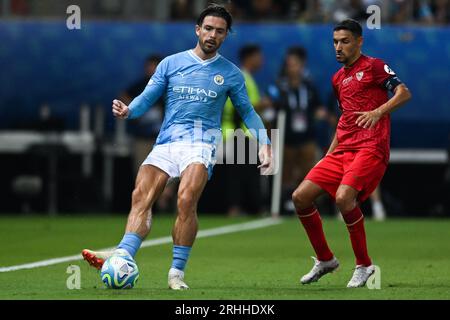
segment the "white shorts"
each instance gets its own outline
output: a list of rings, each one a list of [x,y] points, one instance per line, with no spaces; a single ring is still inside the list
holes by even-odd
[[[185,142],[174,142],[160,145],[155,145],[153,149],[149,154],[142,164],[143,165],[152,165],[164,171],[172,178],[179,177],[184,170],[192,163],[202,163],[206,168],[208,172],[208,180],[211,176],[213,167],[216,162],[215,146],[210,144],[202,143],[194,143],[190,144]]]

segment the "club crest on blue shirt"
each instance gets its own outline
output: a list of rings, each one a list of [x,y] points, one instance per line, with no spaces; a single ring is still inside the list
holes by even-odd
[[[214,82],[218,85],[223,85],[224,81],[224,77],[221,75],[216,75],[214,78]]]

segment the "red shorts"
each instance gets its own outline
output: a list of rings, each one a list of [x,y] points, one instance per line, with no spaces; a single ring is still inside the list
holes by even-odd
[[[367,199],[379,184],[384,174],[387,167],[386,160],[367,150],[343,151],[337,150],[326,156],[320,161],[314,167],[304,179],[309,180],[318,185],[328,193],[334,200],[337,190],[340,185],[348,185],[359,191],[358,199],[361,203]]]

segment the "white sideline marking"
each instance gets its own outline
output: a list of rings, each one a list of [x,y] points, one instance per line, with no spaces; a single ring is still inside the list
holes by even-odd
[[[259,220],[238,224],[229,225],[200,231],[197,234],[197,238],[202,238],[237,232],[247,230],[257,229],[279,224],[283,221],[281,219],[265,218]],[[0,268],[0,273],[42,267],[53,265],[65,262],[81,260],[83,259],[80,254],[69,256],[39,261],[31,263]],[[166,237],[163,237],[145,241],[142,243],[141,248],[160,245],[163,244],[172,243],[172,239],[171,235]],[[112,247],[108,248],[100,249],[97,251],[105,251],[112,250],[116,247]]]

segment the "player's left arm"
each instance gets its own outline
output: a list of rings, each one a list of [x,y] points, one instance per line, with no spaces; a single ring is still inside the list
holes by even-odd
[[[405,84],[400,84],[393,90],[394,94],[387,102],[383,104],[379,107],[369,112],[356,112],[359,116],[356,121],[356,124],[361,127],[367,128],[371,128],[375,126],[378,121],[385,115],[390,113],[394,111],[411,99],[411,94],[409,90]]]
[[[407,87],[383,61],[379,60],[374,65],[374,69],[375,81],[376,81],[387,90],[393,91],[393,96],[388,101],[372,111],[366,112],[354,112],[360,116],[356,119],[356,124],[361,127],[368,128],[374,127],[382,117],[394,111],[411,99],[412,95]]]
[[[258,168],[263,168],[263,174],[268,174],[272,163],[271,142],[267,134],[267,131],[261,119],[250,102],[245,85],[244,79],[241,74],[236,83],[230,90],[229,95],[232,102],[242,119],[244,123],[251,133],[258,141],[260,145],[260,150],[258,154],[260,159],[261,164]]]

